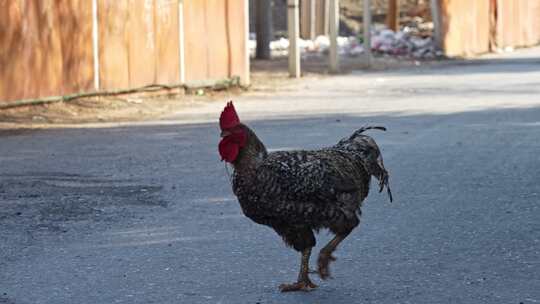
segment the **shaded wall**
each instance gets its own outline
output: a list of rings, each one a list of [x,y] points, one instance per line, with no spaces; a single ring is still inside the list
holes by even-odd
[[[0,0],[0,101],[4,101],[60,95],[94,90],[94,74],[92,4],[92,0],[25,0]],[[99,72],[100,90],[108,90],[139,87],[150,84],[176,84],[180,82],[180,57],[178,0],[98,0]],[[247,57],[245,22],[247,18],[244,0],[186,0],[184,4],[184,45],[185,63],[184,70],[186,82],[221,79],[236,76],[241,77],[245,83],[250,74]]]

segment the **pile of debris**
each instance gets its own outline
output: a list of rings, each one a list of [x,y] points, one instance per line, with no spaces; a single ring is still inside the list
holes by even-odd
[[[330,46],[330,39],[326,36],[319,36],[313,40],[299,39],[298,42],[300,51],[303,56],[320,55],[328,53]],[[363,53],[363,48],[356,37],[338,37],[338,50],[340,55],[345,55],[354,56]],[[270,45],[271,53],[272,57],[288,56],[289,39],[282,37],[271,42]],[[256,42],[253,32],[249,44],[250,54],[253,58],[255,54]]]
[[[387,55],[426,60],[439,58],[443,56],[442,51],[438,49],[432,36],[433,30],[433,22],[425,22],[424,18],[415,17],[404,23],[400,31],[395,32],[382,25],[374,25],[371,35],[371,49],[374,54]],[[319,36],[312,40],[299,39],[299,47],[303,56],[320,55],[327,54],[330,44],[328,36]],[[357,56],[364,53],[364,49],[361,36],[351,36],[349,37],[338,37],[338,51],[340,55],[347,56]],[[270,43],[270,47],[272,56],[288,56],[289,39],[283,37]],[[250,52],[253,57],[255,53],[256,44],[254,32],[250,36]]]
[[[382,54],[409,57],[416,59],[434,59],[443,56],[443,52],[438,49],[432,37],[423,37],[410,34],[405,27],[405,29],[396,33],[390,30],[386,29],[377,32],[372,37],[371,46],[373,51]]]
[[[439,58],[443,55],[442,51],[438,50],[434,41],[431,37],[422,37],[409,34],[406,30],[400,31],[396,33],[387,29],[372,32],[371,43],[371,48],[374,53],[383,55],[387,55],[419,59],[432,59]],[[321,55],[327,54],[330,46],[330,42],[328,36],[319,36],[313,40],[299,39],[299,46],[302,56]],[[338,37],[338,51],[340,55],[355,57],[365,52],[361,37],[350,36],[352,37]],[[283,37],[270,43],[272,57],[288,56],[289,39]],[[249,44],[251,57],[255,55],[256,42],[253,38]]]

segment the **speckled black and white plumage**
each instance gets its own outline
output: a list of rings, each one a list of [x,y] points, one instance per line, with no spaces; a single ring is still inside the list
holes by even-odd
[[[246,126],[242,125],[248,135],[247,143],[234,162],[233,190],[245,215],[257,223],[272,227],[288,245],[299,251],[313,247],[316,241],[313,232],[325,227],[338,235],[348,235],[359,223],[360,208],[363,201],[368,194],[371,176],[375,176],[379,181],[381,191],[385,185],[388,189],[388,174],[384,167],[380,151],[374,140],[362,133],[369,129],[385,129],[380,127],[367,127],[358,130],[332,147],[311,151],[282,151],[269,153],[253,131]]]
[[[318,287],[310,279],[308,273],[311,252],[316,243],[314,232],[326,227],[335,234],[334,238],[320,250],[318,261],[318,274],[323,279],[330,277],[329,263],[336,260],[333,254],[337,247],[359,223],[360,210],[362,202],[368,195],[371,175],[379,179],[379,191],[386,187],[391,201],[392,198],[388,183],[388,173],[384,167],[380,150],[372,138],[363,134],[365,130],[374,129],[386,130],[382,127],[363,127],[331,147],[310,151],[283,151],[268,153],[264,145],[252,130],[240,123],[231,101],[225,108],[220,118],[220,125],[223,138],[218,147],[222,159],[232,163],[234,170],[232,181],[233,190],[238,199],[244,214],[257,223],[272,227],[283,239],[287,245],[302,253],[300,272],[296,283],[280,285],[282,291],[310,290]]]

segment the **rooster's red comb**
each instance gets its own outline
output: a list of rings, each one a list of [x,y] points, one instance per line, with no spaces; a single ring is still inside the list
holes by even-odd
[[[221,114],[220,119],[220,126],[221,130],[229,129],[237,126],[240,122],[240,121],[233,104],[232,101],[229,101]]]

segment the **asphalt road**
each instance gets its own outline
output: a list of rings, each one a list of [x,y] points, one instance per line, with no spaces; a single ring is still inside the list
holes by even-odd
[[[371,132],[383,150],[386,166],[390,170],[395,202],[389,203],[385,194],[372,192],[364,206],[361,225],[346,239],[338,251],[332,280],[321,282],[318,290],[308,293],[281,294],[276,286],[296,279],[300,256],[285,246],[275,233],[244,218],[231,191],[227,174],[217,155],[218,132],[216,122],[221,103],[208,105],[188,113],[177,113],[165,121],[127,127],[0,132],[0,304],[68,303],[516,303],[540,303],[540,54],[539,50],[482,61],[390,72],[364,73],[312,80],[269,97],[254,93],[239,98],[237,108],[270,149],[315,148],[332,144],[367,122],[387,125],[389,132]],[[331,237],[324,232],[318,236],[319,246]]]

